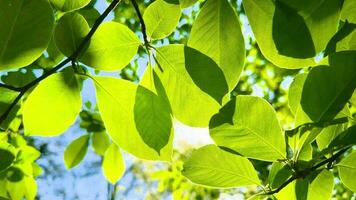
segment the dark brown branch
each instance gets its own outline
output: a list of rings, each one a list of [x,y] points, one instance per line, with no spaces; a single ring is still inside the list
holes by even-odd
[[[315,171],[321,167],[329,163],[331,163],[335,161],[348,150],[352,147],[348,147],[348,148],[343,149],[338,152],[331,157],[322,161],[319,163],[310,168],[297,172],[286,181],[277,188],[266,193],[264,194],[269,195],[271,195],[277,193],[288,185],[292,182],[297,179],[304,178],[310,174],[311,172]]]
[[[13,86],[0,83],[0,87],[15,91],[20,92],[21,90],[21,88],[18,88]]]
[[[146,26],[143,18],[138,5],[136,1],[137,0],[131,0],[132,5],[133,5],[140,22],[144,41],[146,48],[150,47],[149,46],[148,36],[147,35]]]
[[[67,64],[72,61],[75,61],[83,51],[93,35],[98,28],[99,26],[113,9],[118,5],[121,0],[113,0],[112,2],[107,8],[100,16],[95,22],[89,33],[88,33],[74,53],[69,57],[64,60],[55,67],[47,71],[42,75],[36,79],[18,90],[20,92],[13,102],[12,103],[7,109],[0,117],[0,124],[5,120],[12,110],[25,94],[27,91],[45,79],[49,76],[55,73],[61,69]]]

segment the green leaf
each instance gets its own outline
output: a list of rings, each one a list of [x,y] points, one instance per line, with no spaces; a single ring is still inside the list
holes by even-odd
[[[191,6],[197,2],[199,0],[163,0],[166,2],[170,4],[174,4],[176,5],[180,4],[181,8],[186,8]]]
[[[354,92],[350,100],[351,105],[354,107],[356,107],[356,92]]]
[[[47,137],[50,136],[58,136],[67,130],[75,121],[81,109],[82,103],[80,95],[79,85],[75,76],[71,70],[67,70],[62,72],[54,74],[42,81],[30,94],[24,104],[23,115],[24,126],[26,135]]]
[[[88,24],[83,16],[77,13],[67,13],[61,17],[56,26],[54,34],[54,38],[56,45],[61,52],[68,57],[72,55],[77,49],[82,41],[88,33],[90,29]]]
[[[185,161],[183,170],[182,174],[194,183],[199,184],[206,186],[221,188],[228,188],[252,185],[261,185],[256,172],[252,164],[248,159],[238,155],[227,152],[214,145],[208,145],[194,151],[189,159]]]
[[[319,149],[322,150],[328,147],[328,146],[332,140],[333,140],[345,130],[347,126],[347,124],[338,124],[336,125],[330,126],[323,129],[320,133],[316,139],[317,144]]]
[[[25,145],[25,146],[20,147],[19,150],[20,150],[17,157],[17,161],[25,163],[24,162],[32,163],[40,157],[41,153],[40,151],[39,151],[35,148],[34,147]]]
[[[51,37],[54,21],[53,12],[47,0],[2,0],[0,3],[0,22],[1,26],[0,37],[0,70],[14,69],[26,66],[34,62],[37,58],[41,56],[42,52],[46,49]]]
[[[328,55],[332,53],[337,52],[349,50],[356,50],[356,24],[352,24],[346,21],[336,34],[333,37],[329,42],[327,46],[325,51],[325,55]]]
[[[305,112],[304,112],[300,102],[301,101],[303,89],[305,81],[307,78],[308,74],[307,73],[304,73],[296,75],[294,80],[290,86],[289,90],[288,97],[289,106],[291,110],[295,117],[295,127],[312,121]]]
[[[188,42],[188,46],[192,47],[210,57],[215,61],[222,70],[226,78],[230,91],[234,89],[238,82],[244,65],[245,57],[245,48],[244,39],[241,32],[240,25],[237,15],[232,7],[227,0],[208,0],[204,5],[193,25]]]
[[[94,132],[92,136],[92,146],[95,152],[100,155],[104,156],[105,152],[110,145],[110,139],[106,133],[107,132]]]
[[[163,72],[156,70],[156,72],[160,78],[165,88],[167,95],[172,107],[174,117],[185,124],[195,127],[206,127],[211,116],[217,112],[220,106],[218,102],[222,102],[223,97],[228,93],[228,87],[222,71],[213,60],[194,49],[181,45],[168,45],[157,49],[157,60],[160,66],[163,68]]]
[[[27,200],[35,200],[35,199],[37,192],[37,184],[35,180],[31,177],[29,177],[25,176],[21,181],[17,182],[10,182],[10,180],[7,184],[7,190],[11,200],[21,200],[24,198]]]
[[[341,2],[337,0],[309,1],[292,1],[288,0],[280,1],[276,1],[276,5],[274,1],[256,0],[244,0],[243,4],[250,24],[255,37],[263,55],[274,64],[280,67],[293,69],[298,68],[312,66],[316,65],[313,58],[316,54],[325,49],[328,42],[336,32],[339,21],[341,6]]]
[[[332,172],[327,170],[322,170],[317,176],[311,183],[309,186],[308,193],[308,199],[311,200],[322,200],[331,199],[334,185],[334,177]]]
[[[111,184],[115,185],[115,184],[123,175],[125,171],[125,163],[122,155],[118,146],[112,143],[106,151],[105,154],[102,165],[102,170],[105,177]]]
[[[174,31],[178,24],[181,16],[181,10],[179,5],[171,4],[168,3],[163,0],[157,0],[150,4],[147,8],[144,13],[143,18],[145,22],[147,30],[147,35],[152,39],[162,39],[170,35]]]
[[[57,47],[54,40],[54,39],[53,35],[45,53],[42,54],[40,58],[37,59],[36,64],[43,68],[51,68],[59,63],[64,57],[64,56]]]
[[[123,69],[126,65],[130,63],[131,59],[136,55],[138,48],[141,43],[139,39],[129,28],[122,24],[114,22],[107,22],[102,24],[101,24],[91,39],[88,47],[85,52],[81,55],[79,60],[85,64],[98,70],[115,71]]]
[[[270,170],[268,178],[268,182],[270,185],[272,189],[278,188],[280,186],[291,176],[293,172],[289,166],[279,162],[274,162]]]
[[[65,164],[67,169],[70,169],[78,165],[84,158],[87,152],[88,147],[89,143],[90,136],[88,135],[84,135],[76,139],[69,144],[65,150],[64,154],[64,158]]]
[[[277,193],[273,195],[279,200],[306,200],[307,198],[308,191],[309,187],[309,183],[307,179],[297,179],[289,184]]]
[[[0,115],[1,115],[8,109],[10,105],[15,99],[18,94],[18,93],[8,89],[2,88],[0,86],[0,95],[1,93],[0,100]],[[20,106],[18,103],[13,110],[5,120],[0,125],[1,128],[6,129],[9,127],[13,120],[16,116],[20,108]]]
[[[14,147],[9,144],[5,142],[0,141],[0,173],[7,169],[12,165],[15,160],[16,155],[16,151]]]
[[[356,132],[356,126],[354,125],[345,130],[341,133],[334,139],[331,142],[328,146],[328,149],[332,149],[331,150],[336,147],[338,149],[340,149],[342,147],[350,146],[351,145],[355,145],[356,143],[356,136],[355,138]]]
[[[180,4],[182,8],[186,8],[191,6],[195,4],[198,0],[179,0]]]
[[[341,20],[348,21],[348,22],[356,24],[356,2],[353,0],[345,0],[342,8],[341,15]]]
[[[167,119],[169,109],[165,108],[163,104],[159,105],[160,103],[153,93],[148,90],[127,81],[119,79],[106,77],[97,77],[94,79],[97,93],[97,102],[103,121],[108,132],[114,142],[126,151],[142,159],[170,161],[172,152],[173,129],[166,128],[171,126],[172,121]],[[149,108],[145,103],[152,103],[153,107]],[[153,121],[161,125],[158,127],[154,126]],[[162,130],[166,132],[157,132],[157,130]],[[142,99],[138,103],[137,99]],[[141,109],[140,113],[136,112]]]
[[[152,148],[157,151],[158,154],[160,154],[161,149],[167,145],[169,141],[171,130],[172,132],[172,126],[171,110],[170,105],[166,98],[166,96],[158,95],[143,87],[139,86],[137,89],[134,107],[134,118],[137,130],[145,143]],[[156,80],[158,79],[156,76]]]
[[[353,151],[352,153],[343,159],[342,159],[340,163],[337,164],[337,169],[338,167],[339,174],[341,181],[347,188],[356,193],[356,183],[354,178],[356,177],[356,151]]]
[[[247,157],[267,161],[274,161],[286,158],[286,146],[284,136],[275,112],[270,104],[262,98],[250,96],[237,96],[236,100],[232,100],[223,107],[218,114],[214,115],[210,122],[210,134],[216,144],[233,150]]]
[[[17,88],[23,87],[32,81],[36,79],[36,77],[35,75],[30,68],[25,67],[24,70],[15,71],[7,72],[7,74],[2,76],[1,77],[1,82],[2,80],[5,84],[10,85],[14,87],[19,87]],[[23,71],[27,70],[26,71],[26,72]]]
[[[78,11],[86,20],[90,27],[92,27],[95,23],[95,22],[100,16],[101,15],[97,9],[88,7],[89,8],[82,9]]]
[[[356,51],[349,51],[347,52],[339,52],[329,56],[329,66],[322,66],[314,68],[309,73],[304,85],[302,94],[301,103],[303,110],[312,121],[316,122],[332,120],[345,106],[347,102],[351,97],[356,87]]]
[[[58,10],[64,12],[68,12],[72,11],[77,10],[84,7],[90,3],[90,0],[50,0],[51,4]]]

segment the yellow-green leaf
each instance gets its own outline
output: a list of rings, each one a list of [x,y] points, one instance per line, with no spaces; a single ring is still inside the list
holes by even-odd
[[[89,1],[91,0],[50,0],[50,1],[54,7],[58,10],[59,10],[63,12],[68,12],[72,11],[77,10],[84,7],[91,2]]]
[[[105,177],[111,184],[115,185],[115,184],[123,175],[125,171],[125,163],[122,155],[118,146],[113,143],[112,143],[106,151],[104,157],[102,165],[102,170]]]
[[[192,47],[210,57],[217,63],[224,73],[230,91],[234,89],[237,84],[244,66],[245,56],[245,46],[237,14],[227,0],[208,0],[204,5],[193,25],[188,42],[188,46]]]
[[[76,139],[69,144],[65,150],[64,154],[64,158],[65,164],[67,169],[70,169],[78,165],[84,158],[86,154],[88,148],[89,140],[90,139],[89,135],[84,135]]]
[[[66,70],[66,71],[54,74],[42,81],[30,94],[25,102],[23,110],[23,115],[25,134],[35,136],[57,136],[65,132],[75,121],[81,109],[82,103],[80,95],[79,85],[75,76],[71,70]]]
[[[97,77],[93,79],[96,87],[98,107],[105,126],[113,141],[124,150],[142,159],[170,161],[171,159],[172,149],[173,129],[166,129],[173,123],[166,117],[168,110],[164,107],[159,107],[153,106],[150,108],[146,106],[145,112],[137,113],[137,103],[145,104],[156,100],[155,94],[147,90],[128,81],[109,77]],[[144,99],[145,102],[137,102],[135,98],[142,98],[142,91],[153,98],[151,99]],[[156,123],[160,123],[159,129],[151,124],[151,120],[155,119]],[[151,102],[156,105],[159,102]],[[164,131],[157,133],[157,130]],[[152,140],[152,138],[156,138],[156,140]],[[147,117],[142,117],[144,114]],[[151,139],[149,138],[151,133]],[[142,115],[141,117],[137,114]]]
[[[211,119],[209,127],[211,136],[217,145],[229,148],[247,157],[268,161],[276,161],[280,159],[286,159],[286,147],[284,135],[281,128],[275,112],[271,105],[265,100],[261,98],[252,96],[237,96],[236,99],[229,102]]]
[[[182,174],[194,183],[199,184],[206,186],[221,188],[229,188],[242,186],[255,185],[261,185],[256,172],[252,164],[248,159],[238,155],[225,151],[214,145],[208,145],[194,151],[189,159],[185,161],[183,169]]]
[[[101,24],[91,39],[88,47],[82,55],[81,55],[79,60],[85,64],[98,70],[104,70],[111,71],[120,70],[130,63],[131,59],[136,55],[138,48],[141,43],[139,39],[129,28],[122,24],[114,22],[107,22],[102,24]]]
[[[179,5],[171,4],[167,3],[163,0],[157,0],[153,2],[153,3],[149,5],[145,11],[143,16],[147,29],[147,35],[152,39],[162,39],[170,35],[174,30],[178,24],[179,20],[181,16],[181,10]]]

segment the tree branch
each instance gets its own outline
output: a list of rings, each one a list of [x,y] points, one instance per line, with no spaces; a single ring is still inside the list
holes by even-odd
[[[21,90],[21,88],[18,88],[13,86],[0,83],[0,87],[15,91],[20,92]]]
[[[338,152],[331,157],[322,161],[319,163],[310,168],[297,172],[286,181],[277,188],[277,189],[269,191],[270,192],[264,193],[267,195],[271,195],[277,193],[288,185],[295,180],[300,178],[304,178],[310,174],[311,172],[315,171],[326,164],[334,162],[336,160],[348,150],[352,147],[348,147],[348,148],[343,149]]]
[[[11,111],[21,99],[29,89],[36,85],[49,76],[55,73],[61,69],[67,64],[72,61],[75,61],[83,51],[93,35],[98,28],[99,26],[113,9],[119,4],[121,0],[113,0],[107,8],[100,16],[95,22],[90,31],[83,40],[73,54],[64,60],[55,67],[45,72],[39,77],[33,81],[21,88],[17,88],[20,93],[18,95],[12,103],[7,109],[0,117],[0,124],[5,120],[10,113]]]
[[[137,0],[131,0],[132,5],[133,5],[140,22],[141,26],[141,30],[143,35],[144,42],[147,49],[149,47],[149,43],[146,29],[146,26],[143,18],[138,5],[136,1]]]
[[[285,132],[288,136],[292,136],[297,133],[301,129],[305,131],[312,129],[316,127],[319,128],[324,128],[333,125],[340,124],[348,122],[349,118],[350,117],[343,117],[341,118],[336,119],[326,122],[317,122],[307,123],[300,125],[297,127],[293,129],[289,130],[285,130]]]

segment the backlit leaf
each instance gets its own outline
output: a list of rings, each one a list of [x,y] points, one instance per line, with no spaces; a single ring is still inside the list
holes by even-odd
[[[106,128],[113,141],[123,149],[128,152],[142,159],[170,161],[171,157],[172,149],[173,130],[169,128],[172,122],[165,116],[169,115],[169,109],[165,108],[163,104],[160,107],[156,97],[154,97],[155,94],[144,88],[127,81],[119,79],[106,77],[95,77],[95,83],[99,110]],[[151,120],[156,120],[155,123],[160,123],[160,130],[150,124]],[[143,100],[148,102],[136,102],[136,98],[143,98]],[[151,103],[155,105],[150,108],[144,103]],[[165,132],[157,132],[157,130],[163,131]],[[141,110],[139,113],[134,111]],[[154,140],[151,138],[157,138]]]
[[[90,3],[90,0],[50,0],[50,1],[54,7],[58,10],[62,11],[63,12],[68,12],[72,11],[77,10],[84,7],[85,6]]]
[[[105,153],[102,165],[102,170],[105,177],[111,184],[115,185],[115,184],[123,175],[125,171],[125,163],[122,155],[118,146],[114,144],[111,144]]]
[[[356,150],[349,155],[343,159],[342,160],[341,162],[337,164],[337,166],[339,173],[340,178],[342,183],[348,188],[352,191],[356,193],[356,183],[354,179],[355,176],[356,178]]]
[[[229,188],[242,186],[255,185],[260,185],[260,182],[257,176],[257,174],[252,164],[247,158],[227,152],[214,145],[208,145],[194,151],[189,159],[185,161],[183,170],[182,174],[194,183],[212,187],[223,188]]]
[[[42,136],[46,137],[51,136],[57,136],[65,132],[75,121],[81,109],[82,103],[80,94],[79,85],[75,76],[71,70],[66,70],[66,71],[54,74],[44,80],[34,89],[25,102],[23,110],[23,116],[25,131],[26,135],[37,136]]]
[[[147,28],[147,32],[148,36],[152,39],[161,39],[166,37],[170,35],[174,30],[178,24],[181,14],[181,10],[179,5],[171,4],[167,3],[163,0],[157,0],[148,6],[144,13],[143,17]]]
[[[234,10],[227,0],[208,0],[202,8],[198,17],[194,23],[189,37],[188,46],[194,48],[212,58],[222,70],[226,78],[226,80],[230,90],[234,89],[238,81],[244,65],[245,57],[245,48],[244,39],[242,35],[238,18]]]
[[[268,102],[258,97],[248,96],[238,96],[236,99],[229,102],[221,109],[219,113],[214,116],[210,122],[210,134],[217,145],[231,149],[247,157],[268,161],[275,161],[286,158],[286,148],[284,136],[274,110]]]
[[[84,135],[76,139],[69,144],[65,150],[64,155],[64,159],[67,169],[70,169],[78,165],[84,158],[87,152],[88,147],[89,143],[89,139],[90,139],[89,135]]]

